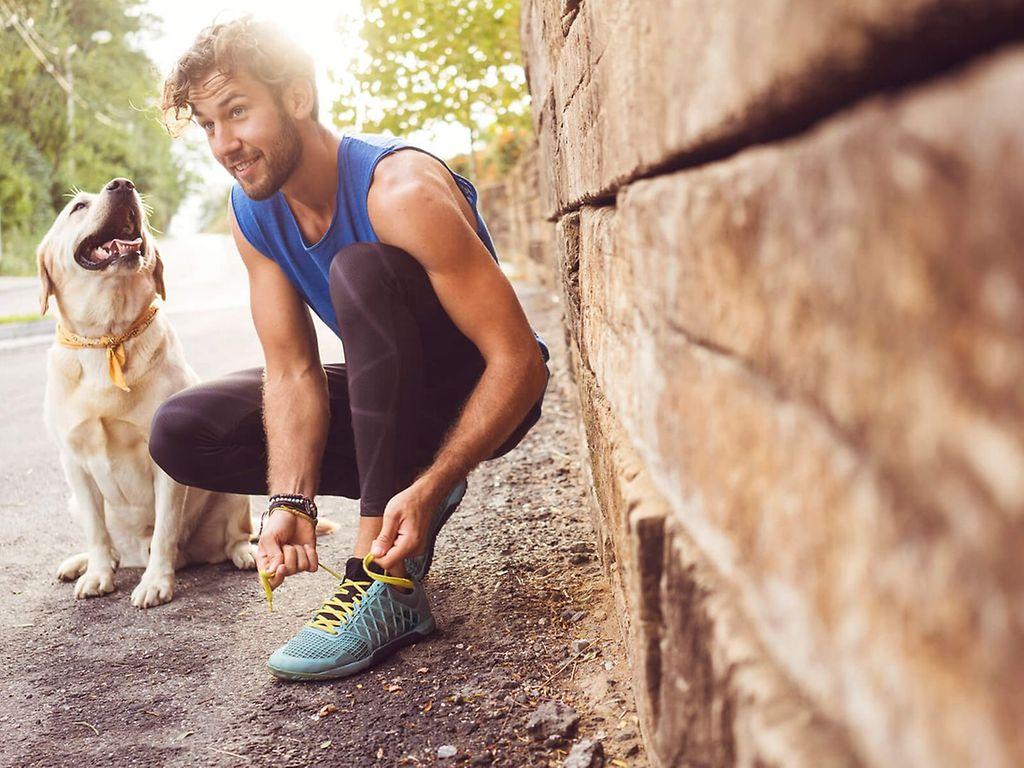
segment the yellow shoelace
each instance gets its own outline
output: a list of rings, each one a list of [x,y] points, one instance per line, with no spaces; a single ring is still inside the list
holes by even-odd
[[[332,634],[337,634],[337,627],[346,621],[362,598],[366,595],[366,588],[372,585],[372,581],[356,580],[343,577],[320,562],[320,567],[339,580],[339,584],[332,596],[326,600],[306,626],[319,629]],[[371,571],[368,567],[375,557],[369,552],[363,559],[363,569],[370,579],[383,582],[387,584],[410,590],[414,589],[414,583],[409,579]],[[268,610],[273,611],[273,591],[270,585],[270,572],[258,571],[259,578],[268,602]]]

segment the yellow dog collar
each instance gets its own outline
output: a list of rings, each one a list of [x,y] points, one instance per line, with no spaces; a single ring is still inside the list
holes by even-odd
[[[69,331],[59,322],[56,328],[56,341],[62,346],[75,349],[90,348],[105,348],[107,353],[108,371],[111,380],[117,387],[126,392],[131,392],[125,381],[124,374],[127,358],[123,343],[145,331],[152,322],[159,308],[158,305],[151,305],[144,310],[124,332],[116,336],[105,335],[98,338],[84,337]]]

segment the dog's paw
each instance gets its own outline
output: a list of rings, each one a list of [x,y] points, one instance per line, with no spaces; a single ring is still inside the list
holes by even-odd
[[[315,532],[318,538],[324,536],[329,535],[337,531],[339,527],[339,524],[329,519],[318,516]]]
[[[59,580],[68,582],[73,581],[85,573],[88,563],[88,554],[83,552],[69,557],[62,561],[58,568],[56,576]]]
[[[158,574],[145,571],[139,583],[134,589],[131,596],[131,603],[138,608],[148,608],[169,602],[173,599],[174,577],[173,573],[167,574]]]
[[[255,548],[249,542],[242,542],[229,549],[227,554],[237,569],[244,570],[251,570],[256,568]]]
[[[83,574],[77,579],[74,592],[76,598],[97,597],[114,592],[114,572],[111,567],[93,569],[87,568]]]

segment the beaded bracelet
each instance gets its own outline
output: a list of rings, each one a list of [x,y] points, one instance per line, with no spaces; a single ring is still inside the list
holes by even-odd
[[[300,509],[315,521],[318,515],[318,511],[314,500],[310,497],[299,494],[276,494],[270,497],[268,506],[272,507],[280,503]]]
[[[259,536],[261,535],[267,517],[278,509],[282,509],[296,516],[308,520],[315,528],[317,521],[318,511],[313,499],[302,495],[294,494],[276,494],[270,497],[267,510],[261,515]]]

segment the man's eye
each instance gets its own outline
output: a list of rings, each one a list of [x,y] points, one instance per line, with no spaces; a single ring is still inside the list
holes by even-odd
[[[87,203],[79,201],[72,207],[71,213],[74,213],[78,211],[87,207]]]
[[[237,106],[231,109],[231,115],[237,117],[241,113],[245,112],[245,107]]]

